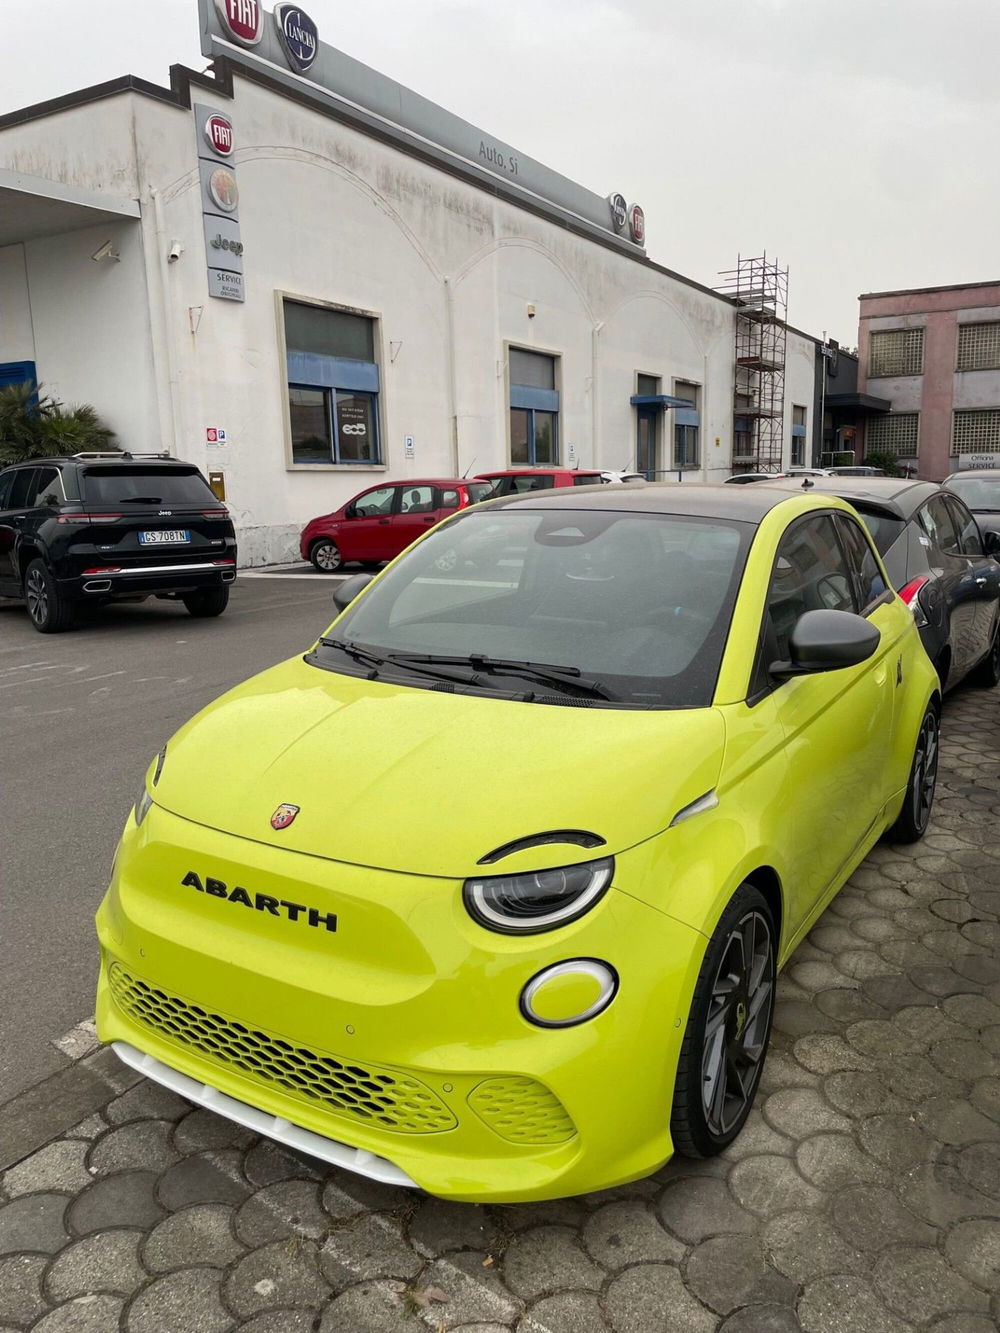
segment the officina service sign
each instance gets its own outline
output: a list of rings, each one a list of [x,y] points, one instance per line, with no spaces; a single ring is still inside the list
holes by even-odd
[[[261,39],[263,28],[263,10],[258,0],[215,0],[216,7],[227,34],[241,45],[249,47],[257,45]]]
[[[319,38],[317,25],[304,10],[291,3],[278,3],[274,10],[274,20],[282,47],[293,70],[304,74],[313,64],[319,49]]]

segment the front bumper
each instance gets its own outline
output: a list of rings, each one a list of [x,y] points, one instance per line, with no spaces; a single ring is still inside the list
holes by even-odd
[[[193,1098],[232,1115],[229,1099],[274,1120],[253,1122],[264,1133],[305,1131],[338,1145],[320,1156],[371,1175],[369,1154],[432,1194],[459,1200],[519,1201],[584,1193],[647,1175],[671,1156],[669,1118],[676,1061],[705,942],[703,936],[641,903],[627,892],[630,854],[620,857],[613,890],[583,919],[546,935],[515,939],[486,932],[466,916],[459,882],[395,874],[303,855],[219,833],[154,807],[139,830],[129,821],[111,886],[97,918],[103,958],[96,1016],[102,1041],[124,1043],[209,1091]],[[601,957],[618,969],[621,990],[605,1013],[574,1028],[535,1028],[521,1014],[517,1002],[524,984],[544,966],[575,957]],[[319,915],[320,927],[252,907],[261,900],[309,904]],[[235,901],[182,884],[193,868],[204,884],[251,885]],[[337,930],[321,924],[336,912]]]

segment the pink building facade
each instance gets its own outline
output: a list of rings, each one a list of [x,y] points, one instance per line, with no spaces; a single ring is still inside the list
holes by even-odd
[[[964,467],[1000,466],[1000,281],[863,294],[860,299],[858,391],[890,401],[891,411],[870,418],[864,427],[864,454],[889,453],[922,478],[938,480]]]

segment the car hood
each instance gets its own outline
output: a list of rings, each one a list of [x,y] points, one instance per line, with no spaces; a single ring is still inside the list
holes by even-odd
[[[386,684],[325,671],[296,658],[245,682],[200,713],[170,740],[159,780],[153,791],[155,802],[181,817],[266,844],[340,861],[431,876],[462,877],[474,873],[479,859],[507,842],[552,830],[584,830],[603,838],[606,846],[592,852],[564,844],[540,845],[504,858],[502,870],[541,869],[620,851],[663,830],[679,810],[715,787],[723,758],[725,726],[717,710],[639,711],[535,704]],[[281,830],[272,829],[271,818],[282,803],[300,807],[293,823]]]

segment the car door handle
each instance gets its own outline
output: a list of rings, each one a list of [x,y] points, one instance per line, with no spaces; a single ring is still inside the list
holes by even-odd
[[[989,580],[987,578],[982,576],[977,576],[975,580],[976,583],[981,586],[985,586]]]
[[[378,520],[380,525],[387,525],[392,521],[388,518],[382,518]]]
[[[425,516],[423,520],[426,524],[432,524],[437,521],[435,515]]]

